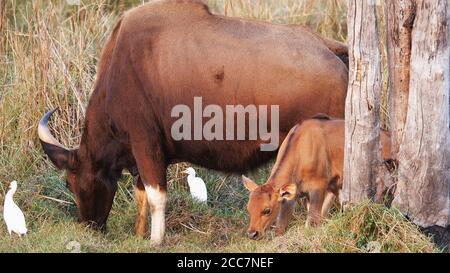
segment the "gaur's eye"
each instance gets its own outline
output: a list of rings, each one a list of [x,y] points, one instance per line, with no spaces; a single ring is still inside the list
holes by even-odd
[[[269,208],[265,208],[262,213],[264,215],[270,215],[271,213],[271,209]]]

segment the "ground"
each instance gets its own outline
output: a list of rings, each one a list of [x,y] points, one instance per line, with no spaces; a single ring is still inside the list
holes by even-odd
[[[134,235],[134,220],[136,208],[133,193],[133,180],[128,174],[122,179],[108,223],[108,230],[106,234],[92,230],[77,222],[76,209],[71,196],[65,188],[62,175],[52,171],[47,175],[40,177],[33,181],[35,187],[19,188],[16,199],[25,212],[29,230],[28,235],[21,238],[17,236],[9,237],[3,222],[0,223],[0,252],[69,252],[73,250],[69,243],[73,241],[80,243],[82,252],[371,252],[375,251],[390,252],[439,252],[433,243],[395,209],[387,209],[380,205],[365,203],[345,212],[335,208],[330,218],[318,229],[305,227],[306,211],[299,201],[294,218],[285,236],[276,237],[273,231],[260,241],[253,241],[246,238],[246,230],[248,222],[245,206],[248,199],[248,192],[242,185],[239,176],[232,176],[197,168],[199,175],[208,183],[209,199],[207,206],[193,201],[186,189],[187,185],[185,176],[169,176],[170,185],[167,215],[167,231],[165,243],[160,247],[151,247],[149,240],[139,238]],[[261,182],[266,180],[270,165],[248,175]],[[170,173],[177,173],[176,168],[183,169],[184,165],[171,167]]]

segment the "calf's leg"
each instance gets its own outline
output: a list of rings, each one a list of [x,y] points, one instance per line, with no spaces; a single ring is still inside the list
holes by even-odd
[[[295,199],[290,201],[286,201],[281,204],[281,208],[279,214],[277,218],[276,227],[276,235],[282,235],[284,234],[287,227],[291,218],[296,204],[296,200]]]
[[[328,213],[334,202],[336,197],[334,193],[327,191],[325,196],[323,205],[322,207],[321,216],[324,218],[328,216]]]
[[[319,225],[321,220],[321,215],[325,194],[325,190],[324,190],[320,188],[312,189],[309,193],[310,206],[309,207],[307,220],[306,225],[309,226],[315,227]]]

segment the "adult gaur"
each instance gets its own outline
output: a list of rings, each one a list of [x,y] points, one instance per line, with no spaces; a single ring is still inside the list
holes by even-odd
[[[242,172],[260,165],[274,157],[276,151],[264,152],[260,150],[261,140],[233,141],[219,140],[174,140],[171,135],[171,127],[175,120],[170,114],[174,106],[182,104],[192,107],[194,97],[201,97],[204,104],[212,104],[224,108],[228,105],[279,105],[279,133],[281,142],[292,127],[298,122],[317,113],[324,113],[336,117],[343,117],[348,78],[348,71],[345,62],[347,58],[347,47],[340,43],[323,37],[299,25],[279,25],[256,21],[213,15],[205,4],[198,1],[171,0],[146,4],[128,11],[117,24],[102,51],[95,86],[87,108],[81,143],[77,149],[66,149],[50,133],[47,124],[52,112],[47,113],[40,122],[38,131],[44,151],[56,166],[67,171],[67,183],[76,200],[80,219],[104,230],[122,170],[127,169],[139,177],[136,189],[138,208],[136,233],[143,236],[147,231],[147,212],[149,203],[152,215],[151,242],[158,244],[163,240],[165,226],[166,184],[166,169],[169,164],[182,161],[187,161],[204,167],[227,172]]]

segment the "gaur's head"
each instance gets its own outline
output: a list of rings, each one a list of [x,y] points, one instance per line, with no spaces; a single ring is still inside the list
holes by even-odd
[[[98,228],[102,230],[106,230],[106,221],[110,211],[117,186],[117,179],[119,178],[121,171],[111,169],[106,162],[97,162],[98,155],[94,155],[86,149],[88,144],[83,141],[78,149],[69,149],[60,144],[50,132],[48,125],[49,119],[56,109],[45,114],[39,123],[38,132],[41,143],[44,151],[53,163],[58,169],[66,171],[66,187],[74,194],[80,220],[89,224],[94,228]],[[103,153],[107,153],[109,147],[104,147]]]
[[[258,185],[252,180],[242,175],[244,185],[250,192],[247,208],[250,219],[250,223],[247,232],[248,238],[256,240],[260,239],[265,235],[265,231],[275,222],[279,213],[282,202],[290,201],[296,198],[297,192],[297,188],[296,184],[287,184],[278,189],[274,188],[271,184]]]

